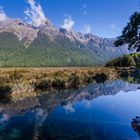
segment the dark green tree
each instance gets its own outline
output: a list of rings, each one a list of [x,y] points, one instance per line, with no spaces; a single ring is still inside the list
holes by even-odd
[[[116,47],[117,46],[120,46],[124,44],[127,44],[130,50],[131,48],[132,50],[135,49],[138,51],[140,51],[140,12],[135,12],[130,18],[129,24],[128,22],[126,26],[123,30],[122,33],[121,37],[120,35],[115,42]]]

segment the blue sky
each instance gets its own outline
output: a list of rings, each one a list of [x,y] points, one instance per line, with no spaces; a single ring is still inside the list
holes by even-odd
[[[52,21],[54,25],[58,27],[62,25],[65,18],[67,17],[71,17],[71,18],[74,22],[75,23],[73,27],[74,30],[79,31],[86,32],[87,30],[92,33],[101,37],[110,37],[112,38],[120,35],[121,33],[122,28],[125,26],[128,21],[129,17],[134,11],[138,11],[140,6],[138,6],[139,0],[34,0],[42,6],[43,11],[48,18]],[[0,4],[3,8],[7,16],[14,18],[20,18],[24,19],[25,15],[24,16],[24,12],[29,6],[29,5],[26,0],[0,0]]]

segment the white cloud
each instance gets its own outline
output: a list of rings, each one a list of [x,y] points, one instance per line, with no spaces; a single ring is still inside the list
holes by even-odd
[[[30,8],[27,8],[25,12],[24,10],[24,12],[26,16],[25,18],[28,23],[34,25],[32,26],[38,27],[39,26],[47,20],[40,4],[36,4],[34,0],[27,0],[27,2],[30,6]]]
[[[3,21],[7,19],[8,18],[4,11],[2,6],[0,6],[0,21]]]
[[[82,5],[83,13],[85,15],[89,14],[88,13],[86,9],[87,9],[87,4],[86,3]]]
[[[113,31],[116,27],[115,24],[111,24],[113,25],[110,25],[110,27]]]
[[[82,8],[84,9],[87,8],[87,4],[83,4]]]
[[[61,25],[61,27],[69,31],[72,30],[73,25],[74,27],[75,21],[70,17],[72,16],[69,16],[65,18],[64,21],[63,25]]]
[[[85,24],[83,29],[83,33],[88,34],[86,33],[90,33],[92,30],[92,29],[91,25],[87,24]]]
[[[89,13],[86,11],[84,11],[83,14],[86,15]]]

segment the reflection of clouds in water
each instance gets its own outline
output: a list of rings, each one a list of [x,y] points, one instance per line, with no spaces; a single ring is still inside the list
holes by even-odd
[[[36,110],[36,112],[37,110],[36,115],[40,117],[43,116],[43,109],[39,108]]]
[[[87,100],[85,100],[83,101],[86,108],[90,109],[91,107],[91,101]]]
[[[70,102],[69,104],[68,104],[62,107],[65,109],[66,113],[74,113],[75,111],[75,110]]]
[[[42,117],[44,113],[43,109],[39,108],[35,108],[35,109],[30,111],[33,113],[38,117]]]
[[[48,115],[48,113],[47,112],[43,112],[45,111],[41,108],[34,108],[36,109],[32,110],[32,113],[34,113],[36,117],[36,121],[39,125],[42,124],[42,123],[46,118]]]
[[[9,118],[9,115],[5,114],[4,113],[0,119],[0,123],[2,123],[9,120],[10,116]]]

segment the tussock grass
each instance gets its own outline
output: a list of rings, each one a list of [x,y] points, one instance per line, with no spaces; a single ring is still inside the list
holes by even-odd
[[[32,92],[36,93],[40,93],[43,91],[62,90],[75,88],[79,88],[80,86],[84,86],[87,84],[95,82],[100,83],[100,82],[104,82],[107,80],[114,80],[119,78],[120,76],[120,71],[125,71],[122,69],[109,68],[101,67],[93,67],[95,68],[90,67],[86,67],[78,68],[79,67],[73,68],[74,67],[69,68],[63,67],[65,68],[0,68],[0,87],[2,87],[9,86],[12,90],[12,95],[18,95],[18,98],[21,94],[23,97],[23,94],[28,94]]]

